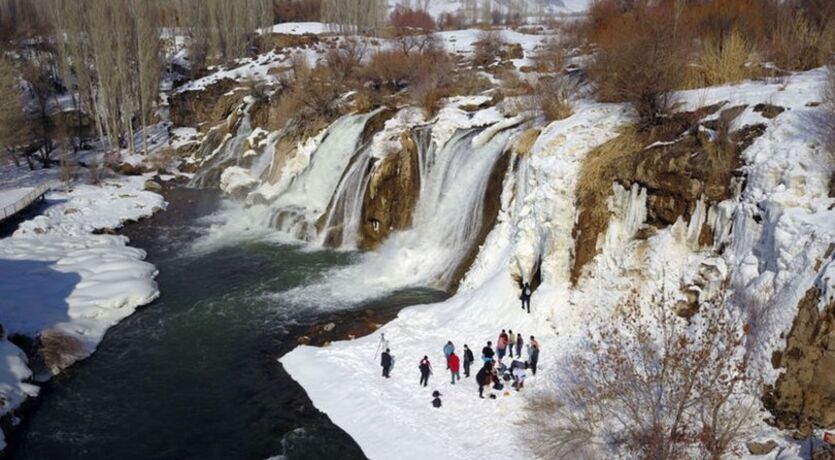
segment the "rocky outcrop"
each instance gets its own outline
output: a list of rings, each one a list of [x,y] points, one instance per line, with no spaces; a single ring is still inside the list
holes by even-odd
[[[815,428],[832,428],[835,424],[835,300],[822,308],[818,308],[822,293],[815,287],[809,289],[799,303],[797,313],[790,331],[786,339],[786,348],[772,357],[774,367],[784,370],[772,387],[768,389],[763,399],[765,405],[774,417],[770,421],[780,429],[797,430],[802,437],[809,437]]]
[[[243,94],[229,93],[239,85],[236,81],[226,78],[207,85],[205,89],[185,91],[173,94],[170,99],[170,121],[176,126],[189,126],[198,127],[204,124],[214,124],[226,118],[239,104]]]
[[[360,248],[368,250],[378,247],[392,232],[407,228],[411,225],[413,212],[419,196],[420,182],[417,146],[409,133],[402,133],[401,138],[402,148],[399,152],[387,155],[374,169],[363,199]]]
[[[635,184],[647,191],[647,223],[660,229],[672,225],[679,219],[689,221],[701,200],[708,207],[735,195],[743,180],[740,155],[765,129],[764,125],[747,126],[735,132],[729,132],[732,121],[746,108],[741,106],[724,109],[716,119],[710,122],[698,123],[707,115],[719,109],[715,106],[695,112],[679,114],[649,132],[638,132],[631,130],[591,152],[586,159],[578,186],[577,197],[580,213],[573,232],[575,240],[575,256],[572,268],[572,282],[576,283],[585,265],[596,256],[598,236],[606,232],[609,218],[608,204],[612,182],[618,183],[628,190]],[[710,226],[704,225],[698,239],[701,245],[710,245],[714,241]]]

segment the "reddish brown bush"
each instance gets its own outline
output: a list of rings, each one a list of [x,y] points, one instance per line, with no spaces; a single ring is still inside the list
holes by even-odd
[[[465,28],[467,24],[466,18],[460,13],[450,13],[446,12],[441,14],[438,18],[438,28],[441,30],[459,30]]]
[[[421,10],[416,10],[409,8],[397,7],[391,14],[389,20],[391,26],[400,29],[416,29],[422,31],[430,31],[435,29],[435,22],[431,15],[425,11]]]
[[[287,22],[299,22],[320,21],[321,15],[321,0],[278,0],[274,3],[273,10],[273,15],[276,23]]]
[[[589,71],[596,85],[599,97],[607,101],[632,102],[639,115],[641,128],[651,127],[668,110],[670,92],[678,87],[686,62],[688,41],[678,34],[672,23],[672,15],[669,10],[660,7],[636,9],[605,21],[605,26],[597,31],[596,40],[599,50],[596,61]]]

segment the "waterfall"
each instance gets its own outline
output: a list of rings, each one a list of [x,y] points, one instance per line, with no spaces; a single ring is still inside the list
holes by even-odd
[[[290,179],[286,188],[271,205],[274,210],[271,220],[271,225],[280,231],[308,241],[316,241],[317,233],[316,225],[321,216],[325,213],[343,174],[357,152],[366,123],[377,111],[364,114],[353,114],[344,116],[333,123],[321,143],[311,155],[305,168]]]
[[[482,144],[474,145],[474,141],[481,129],[458,130],[444,146],[428,145],[422,139],[427,133],[416,129],[421,169],[421,192],[415,208],[412,228],[392,234],[377,250],[362,254],[359,264],[330,271],[320,283],[297,289],[292,294],[301,302],[314,302],[326,305],[341,302],[354,302],[380,295],[391,290],[411,286],[430,286],[442,289],[450,287],[459,264],[465,260],[477,242],[481,228],[485,195],[493,170],[515,132],[516,128],[501,130]],[[346,174],[344,183],[362,186],[363,161],[355,161],[356,178],[347,179],[353,172]]]
[[[359,238],[359,229],[361,224],[363,201],[371,176],[374,160],[370,153],[372,149],[367,145],[361,148],[351,163],[348,170],[342,177],[334,195],[319,236],[319,243],[323,245],[347,248],[356,248]]]
[[[246,145],[246,141],[252,131],[248,105],[242,109],[243,114],[239,122],[234,136],[228,135],[210,152],[198,152],[198,156],[202,158],[202,162],[198,171],[189,183],[189,187],[205,188],[218,186],[220,182],[220,176],[225,168],[239,164],[243,151],[242,147]],[[212,148],[213,143],[205,141],[201,148]]]

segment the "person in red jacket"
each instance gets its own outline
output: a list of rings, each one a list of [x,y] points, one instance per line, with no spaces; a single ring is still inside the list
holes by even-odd
[[[460,375],[459,371],[460,367],[460,361],[458,356],[453,352],[449,356],[448,360],[448,364],[451,374],[451,382],[454,386],[456,379],[460,381]]]

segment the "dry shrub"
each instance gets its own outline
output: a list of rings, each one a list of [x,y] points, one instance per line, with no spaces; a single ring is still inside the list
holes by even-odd
[[[418,10],[397,6],[392,12],[389,18],[390,25],[398,29],[416,29],[422,31],[430,31],[435,29],[435,21],[429,13],[423,10]]]
[[[475,41],[472,62],[473,66],[487,66],[494,63],[500,57],[502,49],[505,45],[501,32],[494,30],[485,30],[478,33],[477,41]]]
[[[545,73],[558,73],[564,70],[566,62],[566,57],[565,46],[563,42],[555,38],[550,38],[537,50],[534,57],[535,67],[538,72]]]
[[[149,170],[163,172],[168,168],[176,164],[180,159],[180,155],[177,150],[169,147],[165,147],[157,150],[148,156],[147,162]]]
[[[686,50],[686,41],[676,35],[669,19],[669,12],[661,8],[643,8],[611,19],[602,33],[598,34],[597,42],[599,51],[596,61],[591,67],[590,73],[596,85],[599,97],[604,101],[631,102],[639,115],[641,129],[651,127],[669,110],[669,93],[679,86],[685,62]]]
[[[455,13],[443,12],[438,18],[437,24],[439,29],[444,31],[449,30],[460,30],[466,27],[467,23],[466,19],[461,12]]]
[[[534,92],[537,103],[539,108],[543,113],[547,121],[553,121],[567,118],[572,115],[573,111],[570,101],[570,97],[575,90],[574,85],[564,76],[559,75],[547,78],[540,78]]]
[[[785,13],[778,15],[776,23],[765,46],[767,56],[780,68],[786,70],[806,70],[820,66],[829,61],[833,48],[833,41],[835,37],[835,18],[822,27],[818,27],[810,21],[802,13],[796,12],[794,13]]]
[[[611,451],[646,459],[673,460],[684,458],[704,458],[717,459],[741,454],[740,448],[756,419],[756,398],[751,394],[756,385],[747,375],[748,357],[745,345],[747,334],[725,291],[721,290],[714,299],[702,303],[700,310],[689,322],[675,316],[671,303],[663,299],[638,300],[635,296],[618,306],[607,323],[591,330],[587,337],[588,350],[571,356],[561,369],[556,392],[529,400],[526,417],[521,422],[527,443],[537,456],[544,458],[600,458]]]
[[[99,185],[104,177],[106,172],[104,165],[99,162],[96,158],[92,158],[87,164],[88,174],[88,180],[91,185]]]
[[[362,63],[367,51],[367,42],[354,38],[347,38],[341,42],[337,48],[333,48],[328,51],[325,56],[326,65],[334,78],[341,82],[347,82],[357,75],[356,74]]]
[[[288,22],[317,22],[321,20],[321,0],[276,0],[273,5],[273,15],[275,23]]]
[[[56,374],[70,365],[79,359],[84,357],[86,353],[82,344],[77,338],[57,329],[49,329],[41,333],[39,337],[39,354],[45,365],[53,374]]]
[[[687,86],[693,88],[737,82],[756,76],[757,63],[754,46],[738,31],[734,31],[722,39],[714,39],[706,41],[695,66],[691,68],[691,72]]]

